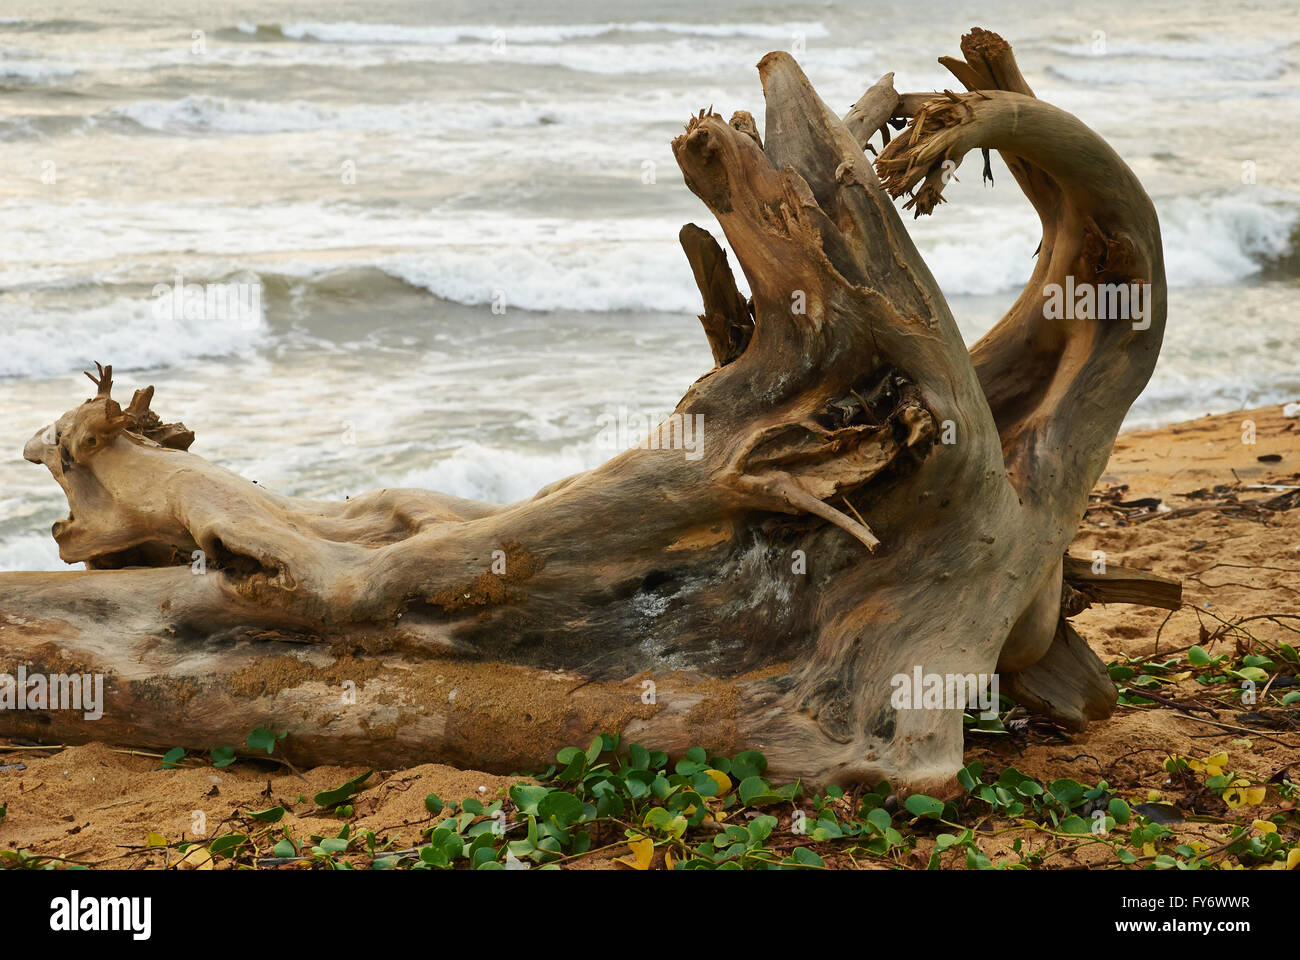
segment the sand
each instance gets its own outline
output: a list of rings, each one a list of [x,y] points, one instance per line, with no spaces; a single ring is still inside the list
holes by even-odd
[[[1073,623],[1105,660],[1183,649],[1203,641],[1225,620],[1270,613],[1300,615],[1300,507],[1261,515],[1250,506],[1219,506],[1224,500],[1263,501],[1280,492],[1247,489],[1254,484],[1300,485],[1300,419],[1286,419],[1275,405],[1124,435],[1119,441],[1070,552],[1085,558],[1104,550],[1107,561],[1184,579],[1184,608],[1170,616],[1165,611],[1124,605],[1091,608]],[[50,752],[9,748],[1,740],[0,802],[8,811],[0,823],[0,847],[116,867],[164,867],[180,858],[173,849],[141,853],[151,832],[171,843],[198,839],[196,824],[210,836],[233,813],[282,805],[289,811],[282,824],[296,837],[338,834],[342,821],[316,808],[310,797],[365,772],[365,768],[322,766],[299,772],[244,760],[223,769],[208,765],[163,771],[157,758],[130,751],[129,745],[91,744]],[[1274,729],[1242,731],[1221,729],[1168,708],[1121,707],[1066,743],[969,737],[965,756],[995,769],[1010,765],[1042,781],[1068,776],[1091,784],[1102,778],[1126,794],[1166,788],[1163,758],[1174,752],[1202,757],[1226,749],[1234,768],[1268,777],[1300,760],[1300,733]],[[373,831],[399,848],[413,846],[432,819],[423,802],[429,792],[449,801],[475,796],[489,803],[517,779],[427,764],[394,771],[377,771],[355,802],[353,833]],[[1264,641],[1296,643],[1300,636],[1269,620],[1248,625]],[[1199,689],[1191,680],[1163,691],[1169,698],[1195,697]],[[1160,508],[1111,508],[1111,501],[1131,502],[1159,498]],[[1106,853],[1090,847],[1064,861],[1086,864]],[[583,867],[613,867],[607,856],[582,860]],[[1240,727],[1233,711],[1220,711],[1219,721]],[[1242,442],[1247,420],[1254,424],[1254,444]],[[1233,641],[1220,639],[1209,652],[1230,651]]]

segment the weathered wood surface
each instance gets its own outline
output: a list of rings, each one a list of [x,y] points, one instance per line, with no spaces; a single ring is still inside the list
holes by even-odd
[[[147,395],[121,411],[106,373],[96,396],[32,437],[25,455],[49,469],[68,497],[71,514],[54,529],[64,560],[87,562],[89,572],[0,574],[0,646],[8,663],[106,673],[109,699],[99,722],[66,711],[0,712],[0,733],[60,741],[109,740],[161,747],[239,743],[254,725],[287,731],[294,759],[399,763],[435,759],[494,769],[535,766],[557,747],[609,730],[661,748],[762,749],[774,775],[817,783],[889,780],[918,789],[947,783],[962,763],[961,710],[894,710],[890,679],[919,667],[936,674],[1003,673],[1029,700],[1074,724],[1104,714],[1095,656],[1061,620],[1062,558],[1128,408],[1151,374],[1163,334],[1166,294],[1158,226],[1151,202],[1122,160],[1080,120],[1034,98],[1000,37],[978,30],[962,39],[963,60],[943,60],[969,92],[898,96],[886,76],[842,120],[820,100],[792,56],[773,52],[758,65],[767,107],[762,135],[748,114],[694,116],[672,147],[688,186],[718,218],[752,295],[740,295],[719,244],[697,227],[681,237],[704,300],[703,323],[717,364],[685,393],[669,426],[702,416],[703,445],[695,458],[668,442],[634,449],[506,507],[416,490],[381,490],[341,503],[281,497],[185,450],[193,435],[152,415]],[[968,352],[943,296],[908,235],[893,198],[924,214],[939,205],[948,175],[970,151],[998,150],[1041,218],[1043,235],[1032,279],[1001,322]],[[1043,311],[1046,284],[1149,283],[1151,310],[1143,327],[1121,320],[1054,320]],[[863,151],[872,131],[909,116],[872,164]],[[1123,579],[1088,582],[1113,600]]]

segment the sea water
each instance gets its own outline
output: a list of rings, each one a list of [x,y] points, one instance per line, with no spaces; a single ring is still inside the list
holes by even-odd
[[[957,54],[960,35],[976,23],[1004,34],[1037,95],[1081,117],[1109,141],[1143,181],[1160,215],[1170,293],[1166,344],[1155,375],[1127,422],[1136,428],[1300,395],[1297,353],[1300,91],[1294,15],[1286,4],[1156,3],[886,3],[658,2],[652,5],[542,0],[203,3],[0,0],[0,544],[0,569],[60,568],[49,527],[68,507],[47,471],[20,458],[26,439],[94,391],[80,370],[112,362],[122,403],[138,385],[156,384],[155,410],[196,430],[195,452],[287,494],[336,499],[380,486],[420,486],[505,503],[610,457],[601,424],[620,411],[665,415],[712,360],[697,319],[699,297],[675,236],[691,220],[724,239],[715,221],[682,182],[668,144],[700,107],[764,114],[755,64],[770,49],[792,50],[826,102],[843,112],[886,70],[901,92],[956,87],[935,57]],[[994,186],[981,185],[978,162],[964,164],[933,217],[906,221],[970,343],[994,324],[1029,276],[1039,235],[1033,213],[996,157]],[[253,315],[158,307],[181,284],[238,284],[258,297]]]

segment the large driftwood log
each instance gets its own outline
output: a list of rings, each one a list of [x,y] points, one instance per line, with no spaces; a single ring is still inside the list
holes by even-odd
[[[1077,118],[1033,98],[1003,40],[979,29],[962,39],[963,60],[943,60],[969,92],[897,95],[887,75],[842,120],[820,100],[791,56],[772,52],[759,63],[767,122],[700,112],[672,146],[688,186],[718,218],[753,295],[740,295],[722,249],[704,230],[687,225],[680,238],[704,299],[703,322],[717,365],[690,388],[657,439],[511,506],[490,505],[417,490],[384,489],[340,503],[282,497],[186,451],[194,435],[150,412],[151,389],[122,410],[111,397],[111,368],[100,373],[98,394],[31,439],[25,456],[47,467],[66,492],[71,513],[53,529],[63,558],[86,572],[0,574],[0,644],[5,661],[31,670],[104,672],[105,715],[94,723],[71,711],[0,712],[0,733],[58,741],[102,739],[157,746],[238,744],[254,725],[289,731],[292,758],[393,764],[434,759],[492,769],[535,766],[557,747],[609,730],[660,748],[761,749],[774,775],[818,782],[890,779],[917,789],[947,783],[962,763],[961,710],[895,709],[892,677],[1001,673],[1020,698],[1073,727],[1109,713],[1115,692],[1096,656],[1062,618],[1062,558],[1130,404],[1148,380],[1163,337],[1165,286],[1157,215],[1138,181],[1115,153]],[[966,153],[997,149],[1039,214],[1044,232],[1033,277],[1004,319],[968,353],[940,290],[909,238],[891,197],[928,214]],[[1054,319],[1043,292],[1070,277],[1075,284],[1142,283],[1151,291],[1145,326],[1120,319]],[[688,457],[669,434],[702,423],[702,455]],[[879,129],[884,144],[874,170],[863,149]],[[889,140],[887,123],[911,122]]]

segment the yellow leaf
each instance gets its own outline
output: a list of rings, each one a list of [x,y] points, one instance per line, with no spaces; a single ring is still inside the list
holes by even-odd
[[[718,787],[718,791],[717,796],[721,797],[730,792],[732,785],[731,781],[725,773],[715,769],[708,769],[703,771],[714,780]]]
[[[1161,795],[1160,791],[1153,789],[1148,790],[1147,801],[1150,802],[1155,802],[1161,800]]]
[[[615,858],[615,862],[622,864],[636,870],[648,870],[653,857],[654,843],[649,837],[639,836],[628,841],[629,850],[635,859],[634,861],[624,858]]]
[[[1220,765],[1208,764],[1205,767],[1205,771],[1209,776],[1214,777],[1221,776],[1223,772],[1223,769]]]
[[[1266,787],[1259,786],[1249,788],[1244,791],[1247,805],[1260,805],[1264,801],[1266,794]]]
[[[1184,671],[1171,675],[1169,679],[1176,682],[1187,679],[1192,676],[1192,671]]]
[[[666,850],[664,859],[665,863],[665,868],[669,870],[673,869],[676,861],[670,851]]]
[[[207,848],[197,845],[190,848],[174,866],[179,869],[213,870],[213,857]]]
[[[1300,867],[1300,848],[1294,848],[1287,852],[1286,865],[1286,869],[1290,870]]]
[[[1143,845],[1143,852],[1145,856],[1150,857],[1156,856],[1156,849],[1153,843],[1148,842]]]
[[[1255,829],[1264,834],[1277,832],[1277,825],[1271,821],[1259,819],[1255,819],[1252,824]]]
[[[151,832],[147,835],[146,846],[150,848],[157,847],[166,847],[168,842],[162,835],[156,832]]]
[[[1222,767],[1227,765],[1229,761],[1228,755],[1225,751],[1221,751],[1205,759],[1205,764]]]

